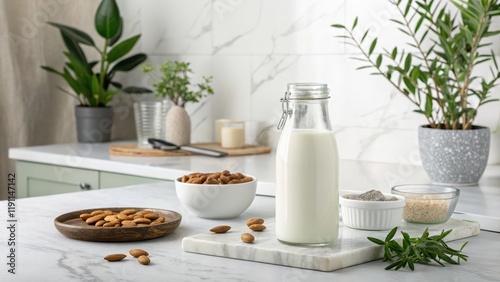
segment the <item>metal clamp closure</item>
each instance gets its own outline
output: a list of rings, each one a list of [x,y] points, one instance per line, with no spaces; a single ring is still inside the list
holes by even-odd
[[[278,130],[281,130],[284,126],[286,122],[289,115],[291,116],[292,112],[293,111],[289,109],[289,97],[290,93],[289,92],[285,92],[284,98],[281,98],[280,100],[282,104],[282,114],[277,127]]]

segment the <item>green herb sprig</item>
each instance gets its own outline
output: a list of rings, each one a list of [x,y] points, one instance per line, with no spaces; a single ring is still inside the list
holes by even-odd
[[[154,66],[149,63],[144,64],[142,67],[143,72],[150,74],[155,81],[153,85],[155,89],[154,93],[156,96],[169,99],[172,103],[183,108],[189,102],[197,103],[203,98],[215,94],[211,86],[212,77],[202,77],[203,82],[196,84],[197,88],[190,82],[190,76],[193,72],[189,62],[173,61],[168,61],[158,66]]]
[[[440,235],[429,236],[428,228],[424,231],[421,237],[411,239],[408,233],[401,231],[403,236],[402,245],[393,239],[396,233],[398,228],[396,227],[389,232],[384,241],[373,237],[367,237],[367,239],[376,244],[384,247],[383,261],[393,261],[385,270],[393,269],[398,270],[407,266],[414,272],[414,263],[429,264],[433,261],[442,266],[446,266],[441,261],[451,264],[460,264],[460,260],[467,261],[468,256],[462,253],[468,242],[464,243],[458,251],[450,247],[442,240],[453,230],[442,231]],[[453,257],[459,258],[455,261]]]

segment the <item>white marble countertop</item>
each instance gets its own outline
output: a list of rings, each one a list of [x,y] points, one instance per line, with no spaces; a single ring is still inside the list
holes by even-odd
[[[202,280],[217,281],[378,281],[498,281],[500,277],[500,262],[498,258],[500,251],[500,234],[483,231],[477,236],[448,243],[452,247],[457,248],[466,241],[470,241],[464,251],[470,259],[460,265],[449,265],[445,267],[417,265],[415,273],[408,270],[392,271],[384,271],[386,263],[375,261],[331,272],[322,272],[197,254],[182,252],[181,243],[183,237],[205,232],[214,225],[225,224],[236,226],[243,225],[248,217],[258,217],[269,218],[274,216],[274,201],[272,197],[257,196],[250,208],[239,217],[231,220],[208,220],[194,217],[181,207],[176,197],[173,182],[164,183],[148,184],[119,188],[113,188],[23,199],[16,200],[16,275],[8,273],[8,267],[5,263],[9,250],[5,244],[0,249],[4,258],[0,274],[0,281],[198,281]],[[176,231],[164,237],[146,241],[125,243],[100,243],[80,241],[66,238],[57,231],[53,224],[54,218],[61,214],[81,209],[120,206],[137,206],[175,210],[183,215],[182,223]],[[133,248],[146,249],[150,253],[151,265],[144,266],[129,258],[122,262],[110,263],[103,260],[104,256],[111,253],[126,253]],[[1,201],[0,220],[7,225],[7,201]],[[6,233],[2,232],[6,240]]]
[[[233,171],[239,171],[258,177],[258,183],[257,193],[261,195],[274,195],[275,169],[275,157],[274,152],[269,154],[235,157],[215,158],[203,156],[163,157],[129,157],[110,155],[108,150],[111,145],[130,142],[121,142],[86,144],[82,143],[60,144],[19,148],[11,148],[8,155],[11,159],[119,173],[148,177],[171,180],[190,172],[201,171],[214,171],[227,169]],[[364,191],[372,189],[377,189],[387,193],[393,185],[406,184],[429,183],[429,179],[422,167],[418,165],[410,165],[415,162],[411,157],[405,158],[401,156],[401,162],[397,164],[366,162],[347,160],[340,160],[340,189]],[[469,219],[480,222],[482,229],[500,232],[500,211],[497,207],[500,203],[500,165],[489,165],[486,170],[478,186],[459,187],[462,192],[456,209],[456,218]]]

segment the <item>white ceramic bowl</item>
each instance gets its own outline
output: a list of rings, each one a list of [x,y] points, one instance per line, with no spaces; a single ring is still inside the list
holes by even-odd
[[[400,225],[402,220],[403,210],[405,206],[405,197],[397,195],[385,194],[383,195],[389,197],[394,196],[399,200],[391,201],[369,201],[355,200],[344,198],[343,195],[339,196],[339,202],[341,207],[342,219],[343,223],[348,227],[357,229],[368,230],[388,230]]]
[[[222,185],[212,184],[194,184],[181,182],[179,177],[175,182],[176,193],[183,207],[198,217],[209,219],[222,219],[235,218],[245,211],[251,204],[255,197],[257,185],[257,180],[254,176],[245,175],[254,178],[249,182],[238,184],[226,184]]]

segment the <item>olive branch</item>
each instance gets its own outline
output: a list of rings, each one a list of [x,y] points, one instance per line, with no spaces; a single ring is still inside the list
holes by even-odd
[[[410,50],[400,50],[397,46],[390,49],[383,48],[383,52],[376,52],[378,38],[374,38],[367,49],[362,46],[370,30],[364,31],[359,39],[355,36],[358,20],[357,16],[350,28],[340,24],[333,24],[332,27],[344,30],[346,34],[337,36],[344,39],[346,44],[353,46],[361,51],[360,56],[351,58],[364,63],[356,69],[373,69],[372,75],[382,75],[400,92],[417,107],[414,111],[424,115],[430,127],[445,129],[471,129],[479,107],[487,103],[499,100],[491,98],[491,91],[500,77],[500,73],[494,52],[486,47],[492,44],[483,42],[485,38],[500,34],[499,30],[490,30],[492,19],[500,14],[500,5],[494,0],[449,0],[458,12],[450,12],[448,4],[433,0],[389,0],[396,8],[402,19],[390,19],[398,26],[398,30],[410,38],[408,44]],[[487,78],[474,75],[474,67],[487,62],[494,63],[489,68],[491,77]]]

